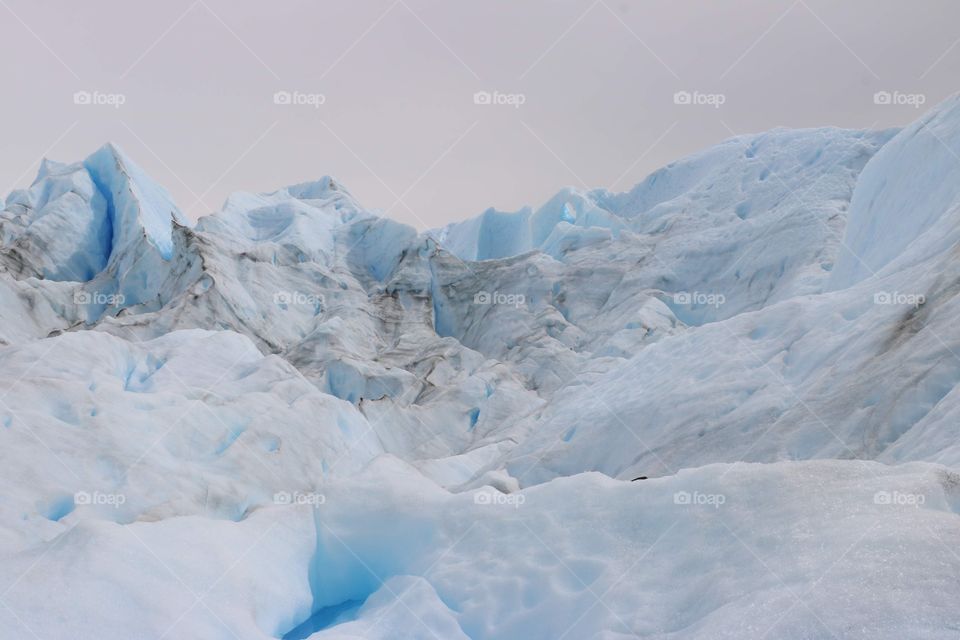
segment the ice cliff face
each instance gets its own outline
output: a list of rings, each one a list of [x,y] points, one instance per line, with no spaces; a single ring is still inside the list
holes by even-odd
[[[960,451],[954,433],[960,414],[960,333],[957,329],[960,105],[954,98],[902,131],[784,130],[736,138],[663,168],[627,193],[565,189],[537,210],[495,211],[426,234],[372,214],[331,177],[265,194],[234,194],[220,211],[190,226],[164,190],[109,144],[76,165],[45,162],[31,188],[9,194],[0,217],[0,555],[0,638],[537,638],[952,637],[959,625],[956,545],[960,540]]]

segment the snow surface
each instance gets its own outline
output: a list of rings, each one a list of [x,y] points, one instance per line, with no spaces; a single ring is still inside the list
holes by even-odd
[[[45,161],[32,187],[8,195],[0,224],[0,638],[328,638],[552,638],[956,638],[959,629],[960,497],[958,288],[960,99],[954,97],[902,131],[782,130],[735,138],[663,168],[626,193],[564,189],[538,209],[495,211],[424,234],[364,209],[342,184],[328,177],[265,194],[234,193],[220,211],[189,226],[163,189],[111,144],[75,165]]]

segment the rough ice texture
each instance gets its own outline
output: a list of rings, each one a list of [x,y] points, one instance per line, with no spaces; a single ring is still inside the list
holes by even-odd
[[[0,454],[0,638],[611,638],[953,638],[960,627],[957,545],[960,541],[960,449],[954,431],[960,416],[958,298],[960,104],[953,98],[902,131],[784,130],[735,138],[663,168],[626,193],[564,189],[538,209],[496,212],[423,234],[367,211],[331,177],[262,194],[234,194],[219,212],[189,227],[164,191],[112,145],[73,165],[45,162],[31,188],[9,194],[0,222]]]

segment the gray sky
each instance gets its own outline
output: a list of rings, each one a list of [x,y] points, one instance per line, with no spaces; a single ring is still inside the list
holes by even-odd
[[[0,0],[3,135],[0,141],[0,189],[28,186],[42,156],[78,161],[108,140],[114,141],[169,190],[191,218],[215,211],[234,190],[265,191],[330,174],[342,181],[364,205],[422,229],[473,216],[489,206],[510,210],[542,202],[564,185],[627,189],[661,165],[735,134],[772,128],[829,125],[864,128],[903,125],[958,89],[960,6],[955,0],[740,0],[733,2],[586,0],[486,0],[477,3],[431,0],[171,0],[167,2]],[[499,92],[499,100],[524,104],[474,104],[475,92]],[[674,104],[677,91],[687,91],[706,104]],[[305,104],[275,104],[274,94],[283,90]],[[75,104],[74,93],[85,91],[102,104]],[[874,104],[877,91],[899,92],[889,104]],[[911,95],[920,93],[927,103],[915,109]]]

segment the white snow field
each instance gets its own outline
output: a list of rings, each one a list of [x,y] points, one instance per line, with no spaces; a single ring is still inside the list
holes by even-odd
[[[0,228],[0,639],[299,639],[891,639],[960,637],[960,241],[960,98],[953,98],[901,131],[784,130],[739,137],[663,168],[627,193],[565,189],[537,210],[496,211],[425,234],[366,210],[331,177],[265,194],[235,193],[220,210],[191,226],[164,190],[110,144],[74,165],[45,161],[33,186],[7,196]]]

